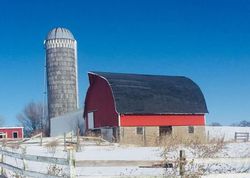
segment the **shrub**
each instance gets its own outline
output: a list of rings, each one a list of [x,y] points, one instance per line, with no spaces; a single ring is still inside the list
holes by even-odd
[[[48,170],[48,175],[58,176],[63,177],[67,177],[67,176],[64,172],[63,174],[63,169],[58,166],[59,165],[53,164],[51,165],[49,165]]]
[[[54,140],[50,142],[45,145],[46,146],[48,151],[54,153],[55,153],[56,150],[59,145],[60,144],[58,140]]]

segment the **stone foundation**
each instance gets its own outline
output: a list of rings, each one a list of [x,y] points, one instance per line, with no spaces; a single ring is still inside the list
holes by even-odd
[[[172,129],[172,133],[169,134],[165,136],[160,136],[160,131],[159,127],[142,127],[142,129],[137,130],[138,127],[121,127],[120,130],[120,143],[123,144],[132,144],[144,146],[158,146],[165,139],[169,139],[167,138],[171,137],[181,142],[186,141],[194,140],[196,141],[205,142],[206,138],[205,133],[205,127],[203,126],[193,126],[193,129],[188,126],[173,126]]]

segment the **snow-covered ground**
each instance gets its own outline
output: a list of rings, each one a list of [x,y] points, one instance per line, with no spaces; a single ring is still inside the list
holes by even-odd
[[[213,139],[224,138],[224,141],[234,141],[235,133],[238,132],[243,132],[250,133],[250,127],[242,127],[226,126],[206,126],[205,129],[206,129],[206,133],[207,137],[211,140]]]
[[[234,178],[240,175],[234,173],[241,173],[240,176],[246,178],[250,178],[250,142],[244,143],[228,143],[224,145],[215,153],[210,155],[205,154],[212,157],[212,158],[201,156],[202,152],[206,152],[207,147],[176,145],[172,149],[161,147],[147,147],[125,146],[121,146],[117,144],[107,145],[87,145],[81,146],[81,151],[75,153],[76,162],[81,161],[92,161],[90,160],[98,161],[107,160],[118,161],[160,161],[166,159],[170,161],[177,161],[179,157],[179,150],[185,150],[187,161],[186,169],[188,174],[197,173],[203,173],[208,177],[215,174],[229,173],[227,177],[232,174]],[[178,169],[168,168],[140,168],[137,166],[123,166],[115,165],[110,167],[76,167],[76,173],[77,177],[136,177],[134,176],[143,177],[148,177],[153,176],[162,177],[167,175],[178,176]],[[58,146],[54,149],[45,146],[41,146],[34,144],[28,145],[21,145],[26,147],[26,154],[60,158],[67,158],[67,152],[63,150],[63,146]],[[27,161],[27,170],[37,171],[45,173],[48,173],[48,169],[52,168],[54,164],[39,163],[31,161]],[[14,159],[16,158],[5,157],[5,162],[17,167],[22,168],[23,166],[22,160]],[[61,175],[68,172],[69,168],[66,166],[58,166],[56,168]],[[15,149],[6,147],[5,149],[9,151],[20,153],[23,151],[20,149]],[[217,163],[215,163],[217,158]]]

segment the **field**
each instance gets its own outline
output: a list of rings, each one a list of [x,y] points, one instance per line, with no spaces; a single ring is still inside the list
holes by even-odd
[[[124,146],[117,144],[98,141],[85,140],[81,139],[81,143],[77,153],[73,148],[68,146],[66,151],[63,139],[49,138],[44,138],[41,146],[38,138],[37,138],[19,145],[15,144],[11,144],[1,147],[3,156],[2,157],[4,163],[20,169],[10,170],[4,168],[3,173],[8,177],[17,177],[21,174],[23,174],[22,170],[33,172],[38,172],[51,175],[51,177],[82,177],[180,177],[180,165],[179,158],[180,150],[184,150],[186,160],[184,168],[186,177],[231,177],[250,178],[250,142],[244,142],[236,143],[230,142],[226,142],[219,140],[204,144],[193,142],[182,144],[175,143],[173,139],[160,147],[139,147],[131,145]],[[56,158],[56,160],[50,160],[45,158]],[[74,151],[71,153],[69,149]],[[41,155],[41,159],[37,157]],[[37,160],[33,160],[34,156]],[[73,160],[73,164],[69,164]],[[72,153],[71,158],[69,154]],[[63,161],[66,161],[64,165]],[[165,166],[167,162],[167,168]]]

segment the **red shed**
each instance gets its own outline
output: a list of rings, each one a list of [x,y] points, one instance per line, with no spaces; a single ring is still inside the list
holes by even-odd
[[[180,76],[166,76],[150,75],[128,74],[115,73],[97,72],[88,72],[90,85],[86,94],[84,115],[87,130],[97,131],[103,133],[109,133],[115,138],[120,141],[131,143],[137,143],[141,140],[144,143],[153,143],[155,138],[168,135],[188,138],[197,137],[204,138],[205,113],[208,112],[204,97],[198,85],[188,78]]]
[[[0,138],[8,138],[12,139],[23,138],[23,127],[0,127]]]

